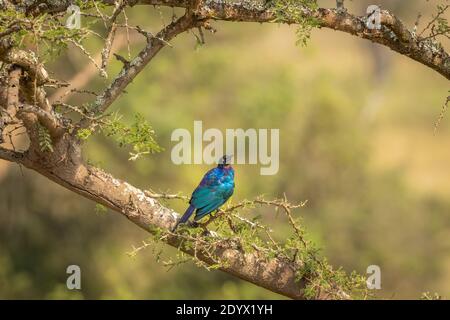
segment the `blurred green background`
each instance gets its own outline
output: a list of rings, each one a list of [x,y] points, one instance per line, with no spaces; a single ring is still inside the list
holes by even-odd
[[[450,128],[449,115],[445,116],[435,136],[433,128],[449,89],[448,81],[432,70],[390,50],[346,34],[325,29],[313,31],[312,39],[306,48],[295,46],[295,27],[241,23],[212,23],[219,32],[206,35],[206,45],[196,49],[195,36],[191,33],[181,35],[172,42],[174,48],[165,48],[133,82],[112,108],[131,120],[134,112],[140,112],[155,128],[158,141],[165,151],[134,162],[128,161],[128,150],[118,148],[113,140],[98,136],[91,138],[85,148],[88,160],[141,188],[190,194],[208,167],[201,165],[173,165],[170,159],[171,133],[176,128],[193,129],[193,120],[202,120],[204,128],[280,128],[280,170],[276,176],[261,176],[257,165],[237,165],[236,191],[233,201],[264,194],[271,198],[286,194],[293,203],[308,199],[308,205],[297,212],[311,236],[334,266],[365,273],[367,266],[374,264],[381,267],[383,288],[375,293],[382,298],[419,298],[423,291],[437,292],[448,298],[450,294]],[[284,298],[266,290],[216,271],[209,272],[188,263],[169,270],[159,263],[151,249],[141,251],[135,259],[125,254],[149,235],[114,212],[96,212],[95,204],[52,183],[35,173],[0,160],[0,298],[5,299],[129,299],[170,299],[247,299]],[[76,83],[76,87],[99,91],[108,81],[100,78],[86,57],[76,49],[71,48],[48,66],[59,78]],[[419,11],[423,14],[421,28],[428,21],[437,1],[379,1],[379,5],[394,12],[412,28]],[[127,10],[130,21],[155,32],[162,26],[160,15],[153,7],[137,7]],[[66,290],[66,267],[72,264],[80,265],[82,272],[82,291]],[[276,218],[271,211],[259,210],[265,223],[274,225],[286,223],[281,216]],[[371,1],[354,1],[347,4],[351,12],[362,15]],[[121,54],[127,56],[126,39],[121,31],[116,44]],[[142,38],[131,33],[132,54],[143,46]],[[94,38],[85,43],[92,52],[100,51],[101,42]],[[111,77],[119,71],[120,64],[112,60],[109,72]],[[183,211],[186,204],[177,201],[168,203],[176,210]],[[163,9],[164,22],[169,24],[172,11]],[[166,256],[174,256],[175,250],[161,245]],[[88,97],[80,96],[69,101],[76,104],[86,101]],[[321,6],[333,6],[335,1],[318,1]]]

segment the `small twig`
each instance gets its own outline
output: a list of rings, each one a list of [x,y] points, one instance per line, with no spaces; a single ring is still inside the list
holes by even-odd
[[[140,26],[136,26],[136,27],[132,29],[134,29],[138,32],[143,35],[147,38],[147,42],[149,42],[154,38],[158,40],[159,40],[165,44],[170,47],[172,47],[172,45],[167,41],[161,38],[155,36],[150,32],[143,30]]]
[[[123,63],[124,66],[128,66],[130,63],[130,61],[126,59],[122,56],[116,53],[113,53],[114,57],[119,61]]]
[[[450,6],[450,5],[447,5],[439,9],[437,13],[433,18],[422,31],[419,35],[419,37],[422,37],[423,34],[434,25],[434,24],[439,18]]]
[[[434,135],[436,135],[437,131],[438,128],[443,118],[448,107],[448,105],[450,101],[450,97],[449,95],[446,99],[445,103],[443,105],[440,113],[438,118],[435,123],[434,128]]]
[[[107,20],[108,20],[98,7],[96,1],[93,1],[93,3],[97,12],[98,15],[102,20],[104,24],[105,28],[107,28]]]
[[[57,102],[53,104],[56,108],[56,106],[60,106],[66,108],[79,114],[83,117],[88,119],[94,122],[102,122],[99,120],[105,117],[109,115],[104,114],[100,115],[96,117],[90,115],[86,112],[83,112],[82,110],[75,106],[73,106],[69,104],[60,102]]]
[[[115,2],[115,8],[112,15],[108,21],[109,25],[104,47],[102,50],[101,55],[102,58],[101,67],[104,73],[107,74],[106,69],[107,64],[110,54],[112,46],[115,36],[117,27],[116,20],[119,15],[123,10],[127,2],[122,0],[121,0]]]
[[[86,49],[80,44],[72,39],[69,38],[68,41],[70,42],[81,50],[88,58],[99,71],[101,76],[107,78],[107,74],[105,72],[95,61]]]
[[[177,194],[160,193],[156,193],[150,190],[144,190],[144,194],[149,197],[157,199],[157,198],[170,199],[174,199],[189,200],[189,197],[183,195],[179,193]]]
[[[129,32],[129,31],[128,16],[127,16],[125,8],[124,7],[123,13],[125,25],[126,33],[127,47],[128,59],[131,59],[130,39]]]

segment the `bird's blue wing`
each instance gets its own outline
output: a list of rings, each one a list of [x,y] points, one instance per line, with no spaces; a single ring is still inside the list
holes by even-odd
[[[217,209],[226,202],[233,192],[234,186],[233,177],[228,178],[222,175],[221,171],[216,169],[212,169],[205,175],[200,184],[193,193],[190,202],[197,209],[195,219],[197,221],[209,213]]]
[[[191,203],[197,208],[196,218],[201,215],[202,216],[214,210],[223,203],[223,196],[222,196],[218,186],[205,185],[203,186],[199,186],[194,192],[191,199]]]
[[[199,220],[208,214],[214,211],[224,204],[226,200],[221,197],[215,197],[208,205],[204,207],[197,210],[194,220],[196,221]]]

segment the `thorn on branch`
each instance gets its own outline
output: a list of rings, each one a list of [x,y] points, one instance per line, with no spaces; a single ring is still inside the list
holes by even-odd
[[[135,28],[135,30],[146,38],[148,44],[149,43],[150,43],[152,38],[154,38],[154,35],[150,32],[144,30],[139,26],[137,25]]]
[[[57,89],[67,87],[71,86],[70,85],[70,83],[58,81],[56,80],[53,82],[43,84],[43,87],[45,87]]]
[[[148,45],[149,44],[150,44],[152,39],[156,39],[162,42],[168,46],[171,47],[173,46],[170,43],[163,39],[159,37],[155,37],[152,33],[144,30],[139,26],[137,26],[136,25],[135,30],[141,34],[146,37]]]
[[[90,115],[88,109],[87,111],[85,107],[84,109],[83,107],[84,111],[77,107],[78,106],[73,106],[69,104],[61,102],[55,102],[54,105],[56,107],[61,107],[65,108],[69,110],[68,112],[65,112],[65,114],[69,113],[71,111],[75,112],[82,116],[84,118],[86,118],[94,122],[99,122],[101,119],[102,118],[106,116],[107,115],[103,115],[96,117]],[[85,93],[89,93],[91,92],[87,92]],[[73,90],[73,91],[77,92],[74,90]]]
[[[128,67],[130,63],[131,62],[122,56],[116,53],[113,53],[114,57],[119,61],[122,62],[125,67]]]
[[[68,39],[69,43],[70,42],[82,51],[93,64],[99,71],[100,75],[105,78],[107,78],[108,77],[106,72],[98,65],[94,59],[89,53],[81,44],[77,42],[72,39]]]

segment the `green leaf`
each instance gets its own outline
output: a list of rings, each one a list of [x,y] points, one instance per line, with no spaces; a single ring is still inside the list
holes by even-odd
[[[132,148],[132,152],[130,152],[130,160],[135,160],[143,155],[152,154],[163,150],[158,144],[155,139],[155,132],[142,115],[136,113],[134,121],[131,125],[127,125],[122,121],[122,117],[116,113],[112,119],[106,121],[102,126],[102,130],[105,135],[114,138],[120,147],[125,147],[127,146]]]
[[[50,134],[47,128],[39,124],[38,131],[38,140],[41,152],[54,152],[52,141]]]

